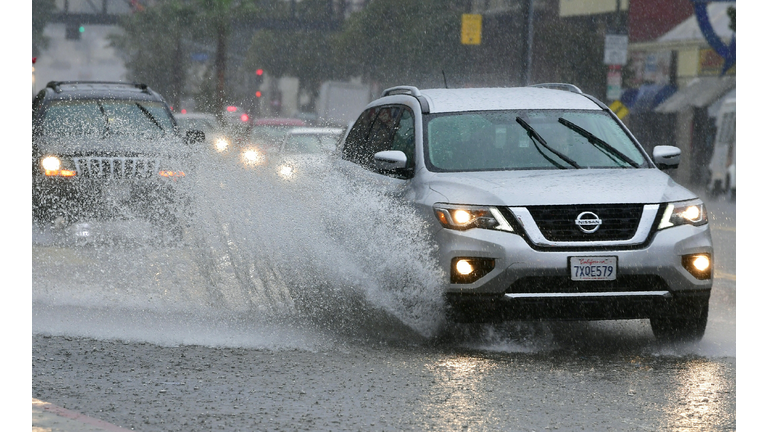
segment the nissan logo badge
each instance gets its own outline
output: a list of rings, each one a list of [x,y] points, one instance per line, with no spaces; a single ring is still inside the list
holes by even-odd
[[[579,214],[575,219],[575,223],[582,232],[587,233],[593,233],[599,228],[602,223],[601,219],[593,212],[586,211]]]

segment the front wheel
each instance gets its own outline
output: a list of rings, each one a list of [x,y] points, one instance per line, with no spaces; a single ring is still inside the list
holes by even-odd
[[[708,318],[709,299],[696,300],[684,307],[678,308],[678,313],[674,316],[667,316],[651,317],[650,322],[655,337],[659,340],[666,342],[697,342],[701,340],[705,332]]]

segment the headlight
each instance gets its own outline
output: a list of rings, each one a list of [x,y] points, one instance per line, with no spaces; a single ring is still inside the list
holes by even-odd
[[[242,152],[242,161],[247,165],[262,165],[265,161],[264,155],[259,151],[255,149],[247,149]]]
[[[54,156],[48,156],[43,159],[41,163],[43,168],[47,171],[58,171],[61,166],[61,161],[58,157]]]
[[[218,137],[214,142],[214,144],[216,151],[221,152],[219,153],[226,151],[230,145],[229,140],[223,137]]]
[[[688,224],[689,225],[698,226],[706,224],[708,220],[706,210],[703,203],[699,198],[695,200],[671,203],[668,203],[658,227],[659,230],[670,227]]]
[[[279,175],[284,178],[288,179],[293,177],[295,171],[293,167],[289,165],[281,165],[278,170]]]
[[[454,205],[439,203],[433,206],[436,217],[445,228],[460,230],[465,230],[473,228],[478,228],[498,230],[514,232],[513,228],[507,221],[496,207],[486,206]]]
[[[71,161],[66,159],[62,159],[56,156],[46,156],[40,162],[42,170],[46,176],[53,177],[57,176],[66,177],[71,177],[76,176],[76,171]]]

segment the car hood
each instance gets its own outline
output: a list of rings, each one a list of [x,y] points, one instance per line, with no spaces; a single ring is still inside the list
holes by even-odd
[[[329,155],[323,154],[278,154],[273,158],[276,164],[287,164],[298,167],[306,167],[308,168],[326,166],[330,163]]]
[[[695,194],[673,181],[669,176],[657,169],[652,169],[594,169],[507,171],[449,173],[430,173],[429,186],[432,190],[444,196],[448,203],[463,204],[478,204],[508,206],[561,205],[586,203],[597,204],[626,203],[658,203],[696,198]]]
[[[80,139],[49,137],[44,137],[37,141],[37,146],[41,152],[62,155],[92,155],[115,156],[157,156],[178,157],[187,156],[191,151],[190,147],[186,145],[180,137],[173,136],[154,140],[140,139],[132,137],[117,137],[105,139]]]

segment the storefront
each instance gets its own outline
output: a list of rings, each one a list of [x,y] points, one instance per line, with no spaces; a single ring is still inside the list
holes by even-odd
[[[625,86],[621,100],[629,109],[629,114],[625,120],[646,149],[663,144],[678,146],[682,151],[680,167],[672,175],[677,181],[690,186],[704,186],[709,178],[707,169],[715,133],[715,106],[719,105],[725,97],[735,90],[736,82],[735,65],[723,73],[725,60],[712,49],[702,34],[696,16],[692,16],[655,41],[629,45],[629,61],[624,78]],[[708,6],[712,27],[719,38],[729,42],[735,33],[728,26],[727,8],[736,3],[713,3]]]

